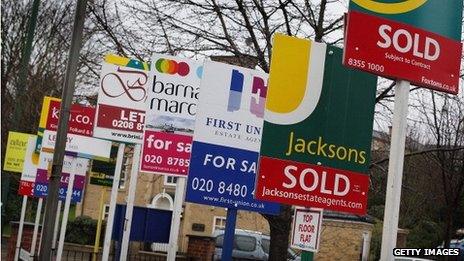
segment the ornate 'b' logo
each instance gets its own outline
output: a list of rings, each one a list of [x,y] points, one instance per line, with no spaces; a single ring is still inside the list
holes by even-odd
[[[114,98],[119,97],[125,95],[130,99],[136,102],[142,101],[146,98],[147,94],[144,85],[148,82],[148,77],[146,73],[137,70],[123,69],[119,66],[116,73],[108,73],[102,78],[100,86],[104,94],[109,97]],[[128,79],[125,83],[123,80],[125,77],[133,79],[134,75],[138,76],[135,81],[131,82]],[[113,84],[116,80],[117,86]]]

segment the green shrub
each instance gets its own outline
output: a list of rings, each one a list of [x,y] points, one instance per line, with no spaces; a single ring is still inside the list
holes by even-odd
[[[441,229],[442,225],[435,222],[426,220],[423,220],[419,222],[411,229],[407,239],[407,247],[420,248],[434,248],[439,245],[442,241],[442,233]]]
[[[79,244],[84,245],[94,245],[97,228],[97,221],[87,216],[79,216],[73,220],[68,222],[67,226],[66,233],[65,241],[71,243]],[[104,231],[104,223],[102,226],[102,231]]]

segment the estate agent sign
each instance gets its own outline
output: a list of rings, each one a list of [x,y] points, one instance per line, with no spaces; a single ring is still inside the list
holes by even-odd
[[[391,78],[396,78],[406,80],[416,85],[454,94],[458,94],[459,78],[459,72],[462,46],[461,42],[462,12],[463,5],[461,0],[440,1],[436,0],[411,0],[392,3],[375,0],[351,0],[349,8],[349,12],[346,21],[344,63],[347,66]]]
[[[259,170],[255,195],[258,199],[308,207],[315,207],[332,210],[360,214],[366,213],[369,178],[367,172],[369,165],[376,86],[376,77],[365,73],[345,68],[342,64],[342,50],[306,40],[276,34],[274,41],[268,94],[263,132]]]

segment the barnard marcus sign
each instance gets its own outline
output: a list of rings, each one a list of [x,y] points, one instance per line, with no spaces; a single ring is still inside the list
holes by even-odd
[[[345,68],[342,64],[342,50],[322,44],[282,35],[275,35],[270,73],[269,86],[262,140],[260,161],[255,198],[260,199],[307,207],[315,207],[358,214],[366,214],[369,179],[367,172],[370,160],[370,152],[377,77],[365,73]]]
[[[146,116],[143,140],[142,157],[140,167],[140,171],[151,173],[182,176],[187,176],[190,160],[192,137],[194,129],[196,112],[202,68],[202,64],[194,60],[158,54],[154,54],[151,71],[153,79],[153,83],[148,90],[148,95],[146,105]]]
[[[459,76],[462,46],[461,41],[462,13],[462,0],[451,0],[447,1],[433,0],[411,0],[392,3],[383,1],[363,0],[351,0],[346,21],[345,36],[344,64],[349,67],[355,68],[386,77],[406,80],[416,85],[454,94],[458,94]]]

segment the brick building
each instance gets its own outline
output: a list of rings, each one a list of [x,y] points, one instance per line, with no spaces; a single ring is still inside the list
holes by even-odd
[[[216,207],[184,202],[179,235],[179,252],[187,252],[188,235],[211,236],[214,230],[225,227],[226,211],[224,208]],[[161,209],[172,209],[175,196],[176,182],[176,178],[139,172],[137,187],[135,198],[135,206],[146,207]],[[111,188],[93,185],[89,183],[87,179],[84,196],[81,202],[76,207],[76,216],[85,215],[97,220],[99,213],[99,199],[103,189],[105,190],[104,209],[103,217],[106,218],[108,214]],[[238,211],[236,228],[263,232],[269,234],[269,227],[267,222],[260,214],[246,211]],[[126,148],[126,153],[123,163],[123,169],[118,194],[117,204],[124,204],[127,196],[129,183],[129,178],[132,156],[132,148]],[[163,250],[163,246],[159,245],[156,249]]]

